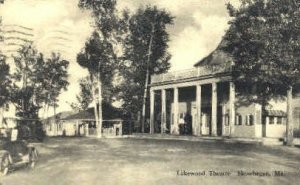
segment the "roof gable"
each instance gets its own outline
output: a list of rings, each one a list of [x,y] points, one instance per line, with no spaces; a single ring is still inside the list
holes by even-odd
[[[114,107],[108,104],[103,104],[103,109],[102,115],[103,113],[103,119],[105,120],[116,119],[122,117],[122,113],[120,109]],[[87,110],[79,112],[75,114],[69,116],[61,120],[95,120],[94,108],[88,108]]]
[[[227,53],[222,50],[222,48],[226,46],[227,41],[223,39],[214,51],[212,51],[209,55],[197,62],[194,66],[195,67],[211,65],[219,65],[227,63],[231,63],[233,60]]]

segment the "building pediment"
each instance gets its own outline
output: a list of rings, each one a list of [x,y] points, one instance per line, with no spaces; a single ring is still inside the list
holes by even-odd
[[[195,67],[210,66],[223,65],[229,63],[231,64],[233,60],[230,56],[229,54],[222,50],[222,48],[226,46],[226,41],[224,40],[222,40],[216,49],[209,54],[209,55],[202,59],[193,66]]]

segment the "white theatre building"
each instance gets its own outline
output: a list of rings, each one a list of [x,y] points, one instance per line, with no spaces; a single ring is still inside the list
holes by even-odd
[[[278,106],[283,103],[277,103],[263,115],[261,105],[254,103],[247,105],[239,105],[239,98],[236,93],[235,85],[232,81],[231,72],[232,60],[223,52],[218,48],[201,61],[194,65],[194,68],[188,70],[171,72],[163,74],[151,76],[150,99],[150,133],[165,133],[178,135],[187,134],[198,136],[222,136],[252,138],[260,138],[264,137],[277,138],[284,138],[286,131],[286,111]],[[294,120],[294,128],[299,130],[300,124],[300,93],[294,95],[294,108],[293,112]],[[264,117],[266,121],[262,121]]]

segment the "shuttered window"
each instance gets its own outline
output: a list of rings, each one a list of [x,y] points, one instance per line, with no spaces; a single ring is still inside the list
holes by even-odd
[[[235,125],[242,125],[242,117],[239,113],[238,115],[237,113],[235,121]]]

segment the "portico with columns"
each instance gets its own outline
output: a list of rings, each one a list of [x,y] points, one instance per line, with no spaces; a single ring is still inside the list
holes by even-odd
[[[184,117],[188,114],[191,116],[191,130],[190,134],[197,136],[205,135],[218,136],[229,136],[234,129],[234,125],[229,125],[230,122],[234,123],[235,117],[235,106],[234,108],[235,90],[233,84],[228,76],[222,76],[224,77],[209,79],[201,79],[196,81],[162,85],[156,86],[151,86],[150,95],[150,133],[168,133],[178,135],[180,134],[180,124],[183,124]]]
[[[247,107],[236,107],[235,103],[237,99],[234,82],[232,82],[231,71],[232,62],[228,58],[223,52],[216,50],[195,65],[193,69],[172,72],[151,76],[150,95],[150,134],[158,133],[180,135],[239,137],[261,137],[261,110],[255,104]]]

